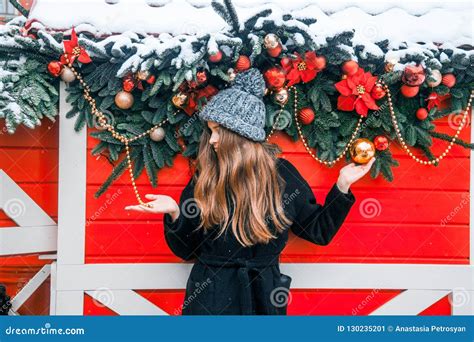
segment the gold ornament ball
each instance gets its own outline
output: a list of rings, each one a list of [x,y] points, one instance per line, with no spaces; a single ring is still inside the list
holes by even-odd
[[[364,164],[368,163],[371,158],[375,155],[375,147],[373,143],[368,139],[364,138],[360,138],[355,140],[350,149],[350,153],[352,160],[356,163],[360,164]]]
[[[275,96],[274,98],[276,103],[282,106],[283,106],[288,102],[289,96],[288,90],[286,88],[282,88],[275,92]]]
[[[428,79],[431,79],[428,81],[427,79],[427,85],[431,87],[435,87],[442,83],[442,75],[440,71],[435,69],[433,70],[431,70],[431,74],[429,75]]]
[[[60,76],[63,81],[67,83],[69,83],[73,82],[76,78],[75,74],[74,73],[69,67],[65,66],[64,66],[60,74]]]
[[[138,71],[136,76],[137,76],[138,79],[143,81],[147,80],[147,79],[150,75],[150,73],[148,71],[144,70],[140,71]]]
[[[165,136],[165,131],[162,127],[158,127],[149,134],[151,140],[158,142],[163,140]]]
[[[272,33],[268,34],[264,37],[264,47],[267,49],[272,49],[276,48],[279,44],[279,39],[277,35]]]
[[[186,103],[188,99],[188,96],[185,94],[181,92],[179,92],[173,96],[172,101],[173,105],[178,108],[182,108]]]
[[[134,99],[132,94],[128,92],[125,91],[121,91],[116,94],[115,99],[115,103],[120,109],[124,109],[124,110],[128,109],[132,107],[134,103]]]

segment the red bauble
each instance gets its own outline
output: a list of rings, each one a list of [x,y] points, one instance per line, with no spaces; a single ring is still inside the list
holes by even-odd
[[[153,75],[150,75],[146,80],[147,83],[150,84],[154,84],[156,79],[157,78]]]
[[[419,108],[416,112],[416,117],[420,120],[425,120],[428,116],[428,110],[424,108]]]
[[[452,74],[446,74],[442,76],[442,84],[450,88],[454,86],[456,82],[456,77]]]
[[[387,137],[383,135],[380,135],[375,137],[373,142],[377,150],[382,151],[387,149],[389,145],[389,142]]]
[[[213,63],[217,63],[221,61],[222,57],[223,56],[221,51],[219,50],[215,53],[210,55],[209,57],[209,61]]]
[[[349,76],[356,74],[359,68],[359,66],[357,62],[352,60],[344,63],[342,67],[343,73]]]
[[[305,107],[301,109],[300,109],[298,113],[298,117],[301,122],[305,125],[309,125],[310,124],[314,121],[315,115],[314,111],[309,107]]]
[[[286,80],[286,74],[284,70],[282,68],[278,67],[272,67],[270,68],[264,72],[264,78],[266,82],[268,87],[272,89],[277,89],[282,88]]]
[[[414,86],[402,85],[401,88],[401,92],[403,96],[409,98],[413,97],[417,95],[419,91],[419,86]]]
[[[62,71],[63,65],[60,61],[51,61],[48,65],[48,69],[49,73],[55,77],[58,77]]]
[[[372,90],[371,92],[371,96],[375,99],[378,100],[382,98],[386,95],[386,93],[382,85],[378,84],[376,84]]]
[[[123,90],[127,92],[131,92],[134,88],[135,87],[135,83],[132,79],[128,78],[127,78],[123,80]]]
[[[236,67],[235,67],[237,71],[243,71],[249,69],[251,65],[251,61],[250,60],[247,56],[243,55],[240,55],[236,63]]]
[[[323,56],[317,56],[315,59],[315,65],[318,70],[322,70],[323,69],[326,67],[326,58]]]
[[[282,47],[279,43],[277,46],[273,48],[269,48],[267,49],[267,53],[272,57],[277,57],[281,54],[282,48]]]
[[[281,66],[286,69],[287,68],[291,65],[291,59],[288,57],[283,57],[280,61]]]

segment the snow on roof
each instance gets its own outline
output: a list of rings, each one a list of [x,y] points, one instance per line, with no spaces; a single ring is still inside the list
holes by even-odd
[[[240,20],[243,21],[264,8],[271,8],[276,13],[291,13],[296,17],[309,17],[316,18],[317,22],[311,25],[312,33],[323,41],[325,37],[347,30],[355,29],[354,42],[362,44],[367,41],[375,42],[388,38],[394,48],[404,42],[447,43],[452,46],[473,45],[473,2],[469,0],[455,1],[385,0],[345,1],[297,0],[233,0]],[[144,34],[157,34],[166,32],[172,35],[212,33],[221,31],[227,28],[227,23],[213,11],[210,0],[36,0],[28,18],[34,27],[57,31],[67,30],[74,26],[77,31],[87,31],[99,36],[121,33],[128,31]]]

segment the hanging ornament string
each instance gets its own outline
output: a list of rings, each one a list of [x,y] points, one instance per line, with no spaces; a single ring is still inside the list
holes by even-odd
[[[138,191],[133,173],[133,168],[130,153],[129,143],[133,142],[146,136],[169,121],[167,118],[144,132],[131,138],[129,138],[116,131],[112,125],[108,123],[104,114],[96,107],[96,102],[90,93],[90,88],[84,80],[80,73],[75,68],[67,55],[65,55],[68,67],[70,68],[81,85],[83,90],[83,95],[90,105],[92,114],[98,118],[99,125],[112,133],[113,137],[121,142],[125,145],[127,164],[130,178],[138,204],[151,208],[152,205],[143,201]],[[173,114],[176,115],[177,111]]]
[[[268,142],[272,135],[273,135],[277,125],[279,118],[284,110],[284,106],[281,106],[281,107],[278,114],[276,115],[274,123],[270,132],[267,136],[265,141]]]
[[[459,134],[465,124],[467,119],[467,115],[469,114],[472,100],[474,96],[474,91],[472,91],[468,101],[466,109],[464,111],[461,123],[444,152],[437,157],[433,159],[429,160],[423,160],[414,155],[408,147],[405,142],[401,134],[400,129],[394,110],[393,106],[391,93],[389,88],[387,84],[382,80],[381,81],[388,97],[388,104],[392,122],[396,131],[397,137],[404,151],[413,159],[417,162],[424,165],[432,165],[441,161],[447,154],[451,149]]]
[[[361,115],[358,121],[356,128],[352,134],[351,138],[345,147],[343,151],[335,160],[331,161],[325,161],[317,157],[311,150],[304,136],[299,122],[298,113],[298,92],[295,86],[288,89],[293,89],[294,93],[294,115],[298,133],[303,144],[308,153],[312,156],[311,157],[320,163],[328,166],[332,166],[342,158],[343,158],[357,136],[361,128],[363,118]]]

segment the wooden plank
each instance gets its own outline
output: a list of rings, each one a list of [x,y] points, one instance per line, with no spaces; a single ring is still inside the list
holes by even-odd
[[[345,224],[328,246],[318,246],[290,234],[290,239],[281,257],[281,262],[331,262],[418,263],[469,263],[469,245],[467,241],[469,234],[469,226],[453,225],[440,228],[427,225],[401,224],[396,226],[385,224]],[[164,239],[162,221],[140,222],[133,222],[97,221],[88,226],[86,234],[86,263],[160,262],[178,262],[181,260],[171,252]]]
[[[353,191],[357,200],[347,218],[346,223],[352,222],[365,223],[383,222],[400,223],[404,222],[411,223],[422,223],[439,224],[449,216],[448,224],[469,224],[469,212],[468,197],[466,193],[451,191],[398,190],[394,191],[388,191],[370,188],[362,190],[354,187]],[[107,220],[125,221],[142,220],[156,220],[160,217],[155,214],[125,211],[124,206],[137,203],[130,186],[111,186],[107,195],[97,199],[93,198],[97,187],[87,187],[87,202],[86,221]],[[158,193],[170,196],[178,201],[183,187],[162,186],[152,190],[148,187],[138,186],[138,190],[142,196],[148,193]],[[312,188],[318,202],[323,204],[329,189]],[[111,204],[109,198],[115,199]],[[456,209],[456,214],[451,213]]]

